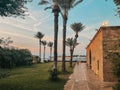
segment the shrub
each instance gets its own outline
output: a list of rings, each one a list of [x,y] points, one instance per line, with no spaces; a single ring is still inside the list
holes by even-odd
[[[52,81],[56,81],[59,80],[58,75],[58,70],[54,68],[50,69],[49,68],[49,73],[50,77],[48,78]]]
[[[0,48],[0,67],[3,68],[12,68],[18,66],[27,65],[31,65],[32,63],[32,55],[30,51],[26,49],[12,49],[4,48]]]
[[[112,88],[115,90],[120,90],[120,38],[119,38],[112,47],[109,53],[107,54],[111,57],[112,65],[112,70],[114,75],[118,78],[118,83]]]
[[[0,72],[0,79],[3,78],[10,76],[9,72]]]
[[[120,82],[118,82],[113,88],[113,90],[120,90]]]

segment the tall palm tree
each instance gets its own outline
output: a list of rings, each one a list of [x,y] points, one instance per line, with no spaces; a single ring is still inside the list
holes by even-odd
[[[49,5],[51,6],[46,7],[45,10],[48,9],[52,9],[52,11],[54,14],[54,66],[56,70],[57,68],[57,50],[58,36],[58,18],[60,10],[59,6],[58,8],[58,2],[57,4],[56,0],[41,0],[39,4],[42,5],[50,4]]]
[[[70,58],[71,56],[70,61],[70,67],[72,67],[72,61],[73,57],[74,49],[79,43],[76,42],[75,39],[71,38],[67,38],[66,43],[66,47],[67,45],[70,49]]]
[[[81,25],[83,24],[79,22],[80,23],[75,23],[71,24],[71,27],[72,29],[75,33],[75,42],[77,42],[77,39],[79,35],[77,34],[86,28],[84,27],[86,26]],[[75,46],[73,44],[73,53],[74,51]]]
[[[44,34],[40,32],[38,32],[35,34],[35,38],[39,39],[39,62],[41,62],[41,41],[44,36]]]
[[[48,45],[50,48],[50,62],[51,60],[52,50],[53,42],[49,42]]]
[[[57,1],[59,6],[61,10],[61,14],[63,18],[63,45],[62,58],[62,70],[63,72],[66,71],[65,62],[65,54],[66,50],[65,46],[66,34],[66,28],[68,17],[68,13],[70,9],[76,6],[84,0],[55,0]]]
[[[77,42],[78,35],[79,37],[78,33],[85,29],[85,25],[84,27],[83,24],[79,22],[80,23],[75,23],[71,24],[71,27],[72,29],[75,33],[75,39]]]
[[[43,44],[44,48],[43,60],[45,60],[45,53],[47,42],[46,41],[42,41],[42,46]]]

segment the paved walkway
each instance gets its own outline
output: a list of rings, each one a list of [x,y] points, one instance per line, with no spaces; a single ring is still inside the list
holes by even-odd
[[[96,75],[89,69],[87,69],[86,64],[87,63],[78,63],[80,64],[76,64],[73,71],[73,74],[71,74],[68,81],[64,87],[64,90],[112,90],[112,85],[115,83],[108,82],[104,82],[100,81]]]

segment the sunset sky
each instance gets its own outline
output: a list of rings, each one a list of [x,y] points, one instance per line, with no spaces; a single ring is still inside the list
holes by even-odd
[[[46,42],[53,41],[54,29],[54,19],[53,14],[51,11],[51,10],[44,11],[45,6],[39,6],[38,4],[39,0],[33,0],[33,2],[27,4],[28,10],[30,15],[25,17],[25,19],[24,19],[17,17],[18,18],[10,17],[0,17],[0,38],[5,37],[3,38],[11,37],[14,42],[12,45],[13,46],[20,48],[26,48],[30,50],[34,55],[38,55],[38,40],[33,36],[39,31],[46,35],[45,36],[43,39],[44,40],[48,41]],[[95,29],[99,29],[103,22],[108,22],[108,26],[116,26],[120,25],[120,18],[117,16],[115,16],[116,12],[116,7],[112,0],[108,0],[107,2],[104,0],[83,0],[83,2],[76,7],[70,10],[69,12],[67,28],[67,38],[70,37],[74,37],[75,33],[71,30],[70,25],[75,22],[79,22],[84,23],[82,24],[86,26],[85,30],[79,33],[78,42],[80,43],[76,48],[74,53],[79,55],[82,54],[86,54],[85,49],[96,32]],[[58,55],[62,55],[62,19],[60,14],[59,17],[59,31],[58,50]],[[46,47],[46,57],[49,56],[49,49],[50,48]],[[69,49],[67,46],[66,55],[69,55]]]

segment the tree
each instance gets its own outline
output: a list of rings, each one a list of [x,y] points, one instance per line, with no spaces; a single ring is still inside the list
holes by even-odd
[[[52,50],[53,42],[49,42],[48,45],[50,48],[50,60],[51,62]]]
[[[3,37],[2,42],[4,48],[9,48],[9,45],[13,43],[13,40],[11,40],[11,37],[9,37],[5,39]]]
[[[39,39],[39,62],[41,62],[41,41],[44,36],[45,35],[40,32],[38,32],[35,34],[35,38]]]
[[[25,16],[25,11],[26,13],[27,9],[25,6],[26,3],[31,1],[33,0],[0,0],[0,16],[5,16],[3,17],[12,16]]]
[[[73,52],[74,49],[79,43],[76,42],[75,39],[71,38],[67,38],[66,43],[66,47],[67,45],[70,49],[70,67],[72,67],[72,62],[73,56],[74,50]]]
[[[57,68],[57,50],[58,36],[58,18],[60,10],[59,6],[58,8],[58,2],[57,4],[56,0],[51,0],[53,1],[49,0],[40,0],[42,1],[38,4],[43,5],[49,4],[51,6],[46,7],[45,10],[48,9],[52,9],[52,11],[54,14],[54,66],[56,70]]]
[[[63,18],[63,45],[62,58],[62,70],[63,72],[66,71],[65,62],[65,54],[66,50],[65,46],[66,34],[66,28],[68,17],[68,13],[70,9],[76,6],[84,0],[57,0],[59,6],[61,10],[61,14]]]
[[[44,48],[43,60],[45,60],[45,53],[47,42],[46,41],[42,41],[42,46],[43,44]]]

